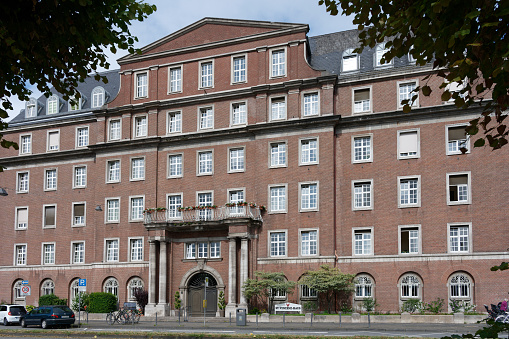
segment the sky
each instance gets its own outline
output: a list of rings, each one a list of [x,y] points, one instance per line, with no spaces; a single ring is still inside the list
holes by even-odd
[[[205,17],[270,21],[308,24],[310,28],[308,36],[315,36],[357,28],[352,23],[353,18],[342,16],[332,16],[326,12],[325,6],[319,6],[317,0],[194,0],[143,0],[157,6],[157,11],[142,22],[133,22],[130,28],[131,33],[140,40],[135,44],[136,49],[143,47],[161,38],[187,26]],[[24,102],[20,102],[17,98],[11,98],[14,108],[9,114],[8,121],[18,114],[20,110],[24,108]],[[128,53],[122,50],[115,54],[108,54],[108,60],[111,64],[110,69],[120,68],[115,61]],[[33,86],[33,97],[39,97],[41,93]]]

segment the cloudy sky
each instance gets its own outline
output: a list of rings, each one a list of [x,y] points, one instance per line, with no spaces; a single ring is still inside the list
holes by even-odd
[[[309,36],[314,36],[356,28],[352,23],[352,18],[341,16],[331,17],[326,11],[324,6],[318,6],[318,0],[196,0],[192,1],[186,0],[144,0],[157,6],[157,11],[151,15],[144,22],[134,22],[131,27],[132,34],[138,37],[139,41],[134,47],[142,47],[171,33],[189,25],[205,17],[213,17],[233,19],[241,19],[283,22],[302,23],[309,24],[310,28]],[[121,51],[114,55],[110,56],[110,69],[120,68],[115,60],[125,55],[126,51]],[[14,109],[10,114],[10,118],[15,117],[25,104],[12,98]],[[33,96],[37,97],[41,94],[35,91]]]

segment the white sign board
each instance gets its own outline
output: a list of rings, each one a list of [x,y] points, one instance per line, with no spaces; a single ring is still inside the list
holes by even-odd
[[[275,305],[275,312],[295,312],[302,313],[302,305],[298,304],[290,303],[281,303],[283,304],[279,304]]]
[[[23,285],[21,288],[21,296],[30,296],[31,294],[31,286],[27,285]]]

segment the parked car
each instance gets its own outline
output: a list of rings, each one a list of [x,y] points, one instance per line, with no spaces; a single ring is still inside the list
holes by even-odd
[[[12,323],[19,323],[20,321],[20,317],[26,314],[27,313],[25,307],[21,305],[17,305],[13,304],[15,305],[0,305],[0,322],[2,322],[4,326],[7,326]]]
[[[26,327],[30,325],[40,325],[44,329],[54,326],[63,326],[70,327],[75,321],[75,315],[73,311],[67,306],[57,305],[52,306],[41,306],[34,309],[20,318],[20,323],[22,327]]]

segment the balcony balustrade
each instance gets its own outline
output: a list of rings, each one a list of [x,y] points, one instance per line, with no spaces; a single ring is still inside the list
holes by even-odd
[[[235,206],[231,207],[225,206],[219,206],[215,208],[204,206],[204,208],[196,209],[184,209],[179,211],[173,210],[158,211],[154,210],[149,212],[145,212],[144,219],[144,224],[165,223],[170,223],[174,224],[185,223],[201,223],[211,221],[218,221],[236,219],[249,219],[258,221],[262,221],[261,211],[258,206],[254,207],[248,205],[244,206]]]

